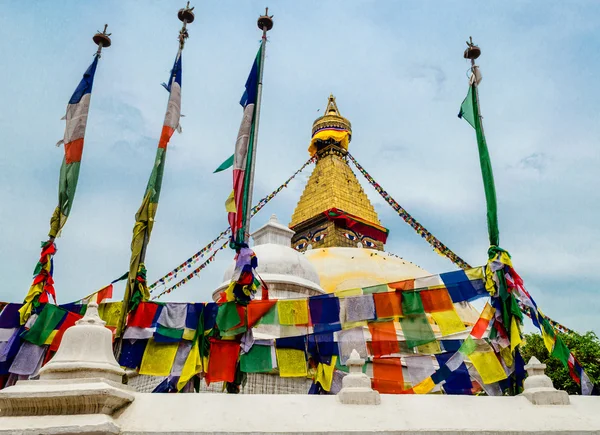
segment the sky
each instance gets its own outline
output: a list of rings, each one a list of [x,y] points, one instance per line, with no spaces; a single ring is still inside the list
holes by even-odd
[[[433,234],[471,265],[484,265],[488,246],[484,196],[474,130],[456,116],[468,89],[468,68],[463,52],[469,35],[481,48],[481,109],[497,187],[501,246],[512,254],[514,266],[544,313],[574,330],[600,332],[599,230],[600,200],[600,135],[598,70],[600,66],[600,4],[592,1],[499,1],[477,2],[440,1],[410,2],[354,0],[297,2],[269,0],[275,26],[268,34],[254,192],[256,200],[271,192],[306,161],[312,123],[323,111],[332,92],[342,114],[352,122],[353,136],[349,150],[367,171],[405,208]],[[113,45],[104,50],[96,73],[79,182],[71,215],[57,243],[54,278],[59,304],[79,300],[127,271],[133,224],[153,163],[169,94],[159,85],[167,80],[176,52],[180,23],[176,16],[184,1],[134,1],[72,2],[2,2],[0,51],[2,157],[0,161],[0,300],[16,302],[25,298],[57,198],[58,176],[64,150],[54,146],[63,136],[65,106],[96,51],[91,36],[108,22]],[[149,282],[154,282],[208,243],[228,225],[223,204],[231,189],[231,172],[211,173],[232,153],[242,113],[238,101],[261,39],[255,20],[264,11],[265,1],[205,0],[197,3],[183,56],[182,133],[174,135],[169,146],[160,203],[146,261]],[[386,249],[434,273],[456,270],[451,261],[437,255],[366,183],[362,183],[384,225],[391,230]],[[234,254],[226,249],[200,275],[160,300],[208,301]],[[309,167],[253,219],[254,230],[274,213],[287,224],[310,173]],[[114,298],[122,297],[123,285],[116,286]]]

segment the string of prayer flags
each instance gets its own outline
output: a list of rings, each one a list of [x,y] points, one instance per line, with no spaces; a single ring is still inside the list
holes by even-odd
[[[205,255],[216,243],[231,232],[231,228],[227,228],[220,233],[217,237],[187,260],[155,282],[148,287],[151,293],[158,285],[162,285],[175,279],[176,279],[178,273],[189,268]],[[260,200],[258,202],[251,210],[252,217],[256,214],[282,190],[287,187],[290,182],[309,165],[315,161],[315,157],[311,157],[291,176],[287,180],[271,193]],[[224,246],[228,246],[227,242]],[[215,253],[211,258],[214,258]],[[223,249],[222,246],[219,250]]]
[[[462,269],[467,269],[471,267],[456,254],[435,237],[390,196],[373,178],[356,160],[349,152],[347,155],[359,171],[389,205],[397,212],[399,216],[415,230],[421,237],[427,241],[438,254],[445,256]]]

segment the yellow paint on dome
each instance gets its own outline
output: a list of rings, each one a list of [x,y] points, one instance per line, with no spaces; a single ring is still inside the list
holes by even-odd
[[[328,293],[354,288],[364,287],[402,280],[430,276],[429,272],[407,261],[384,252],[371,249],[361,248],[332,247],[305,251],[305,256],[313,265],[316,269],[320,279],[321,287]]]

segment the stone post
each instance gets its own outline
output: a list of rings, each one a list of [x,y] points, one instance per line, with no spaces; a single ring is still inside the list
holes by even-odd
[[[134,399],[133,390],[122,384],[123,369],[119,366],[113,355],[112,348],[112,334],[98,315],[98,304],[89,303],[85,316],[72,327],[66,330],[58,350],[50,362],[40,370],[40,380],[19,381],[16,385],[0,391],[0,417],[11,417],[28,416],[27,429],[33,433],[38,433],[35,428],[37,420],[45,432],[52,431],[45,416],[56,415],[71,415],[57,421],[57,433],[66,434],[73,433],[119,433],[120,429],[111,417],[117,411],[131,403]],[[11,423],[11,418],[2,418],[0,433],[5,433],[5,427]],[[10,433],[19,432],[18,427],[20,419],[16,418],[13,423],[17,426],[6,429]]]
[[[570,405],[570,400],[567,392],[555,389],[551,380],[545,373],[546,365],[541,363],[534,355],[529,361],[525,368],[529,376],[524,380],[524,390],[521,395],[525,396],[533,405]]]
[[[365,361],[354,348],[346,364],[349,368],[349,374],[344,377],[342,381],[342,388],[337,395],[339,401],[344,404],[380,405],[380,397],[379,392],[375,391],[371,388],[371,381],[369,377],[361,371]]]

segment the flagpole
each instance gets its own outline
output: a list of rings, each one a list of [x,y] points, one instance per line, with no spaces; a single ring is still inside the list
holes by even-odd
[[[252,200],[254,183],[254,177],[257,145],[262,94],[262,87],[264,64],[266,51],[267,33],[273,26],[273,16],[268,16],[268,6],[264,14],[258,18],[257,25],[263,32],[261,44],[261,54],[259,76],[257,90],[257,98],[255,112],[255,119],[252,143],[252,153],[250,165],[250,169],[248,189],[248,194],[246,200],[246,212],[244,230],[244,243],[248,244],[250,236],[250,223],[251,215],[250,208],[252,204]]]
[[[131,307],[131,302],[135,292],[137,284],[141,276],[143,289],[145,289],[145,269],[143,265],[149,240],[158,201],[158,195],[155,203],[151,203],[151,198],[155,194],[152,176],[160,165],[164,168],[164,154],[162,160],[154,168],[140,209],[136,215],[136,222],[132,244],[132,257],[120,315],[115,335],[114,355],[118,359],[121,353],[124,330],[126,326],[126,320]],[[186,7],[178,10],[178,17],[183,24],[179,32],[179,46],[172,75],[180,58],[186,40],[189,36],[186,24],[194,22],[193,6],[191,9],[188,1]],[[136,240],[136,229],[138,225],[143,226],[143,231],[141,244],[137,259],[134,247]],[[164,144],[163,153],[166,153],[166,146],[174,130],[170,130],[170,134],[164,139],[166,124],[164,124],[157,154],[158,158],[162,140],[167,140]],[[176,77],[170,76],[168,85],[164,85],[172,96],[171,87]],[[176,130],[179,125],[174,125],[169,127]],[[165,122],[169,113],[169,100]],[[177,109],[177,117],[179,117],[179,109]],[[160,182],[162,182],[162,175],[160,175]]]

